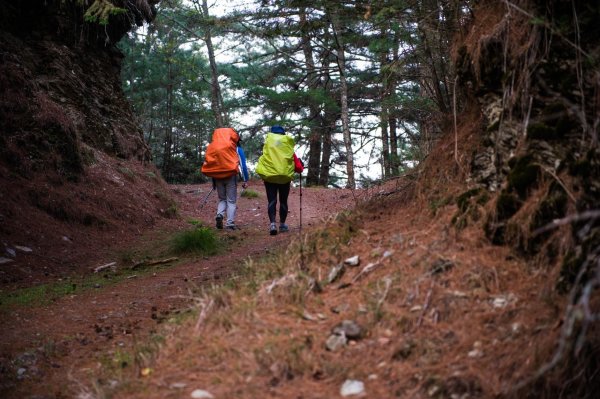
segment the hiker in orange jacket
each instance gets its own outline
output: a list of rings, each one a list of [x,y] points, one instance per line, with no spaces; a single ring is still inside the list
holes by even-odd
[[[242,177],[243,181],[242,187],[245,188],[249,177],[246,162],[246,158],[243,150],[240,144],[240,139],[238,134],[233,128],[217,128],[213,133],[213,138],[207,149],[205,161],[202,167],[202,172],[206,175],[212,178],[213,188],[217,191],[218,199],[217,210],[215,219],[217,229],[223,229],[223,223],[225,215],[227,216],[225,228],[229,230],[233,230],[237,229],[235,222],[237,194],[238,173]]]

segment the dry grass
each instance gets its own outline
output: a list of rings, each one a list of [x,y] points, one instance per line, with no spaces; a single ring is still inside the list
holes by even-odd
[[[542,273],[532,273],[525,263],[513,257],[509,249],[491,246],[481,239],[480,227],[471,226],[459,232],[448,228],[456,206],[448,205],[439,210],[436,217],[413,206],[397,209],[390,218],[381,217],[376,211],[341,214],[329,221],[327,227],[304,236],[305,270],[300,269],[299,242],[293,243],[284,251],[261,260],[248,260],[244,271],[225,286],[215,287],[207,292],[203,304],[213,301],[211,306],[201,306],[200,317],[178,328],[164,346],[154,364],[152,376],[133,383],[127,397],[165,397],[173,393],[170,384],[185,380],[189,389],[205,388],[217,397],[257,398],[266,394],[312,397],[336,397],[344,380],[350,378],[364,381],[370,397],[447,397],[466,394],[479,397],[492,397],[505,391],[548,359],[550,343],[557,337],[556,320],[562,309],[561,300],[551,290],[541,289],[549,283]],[[325,342],[334,326],[346,318],[358,322],[367,331],[363,339],[353,341],[339,352],[325,350]],[[348,268],[341,279],[331,284],[324,282],[331,268],[351,255],[360,255],[361,263],[357,268]],[[381,264],[358,280],[353,279],[368,263]],[[437,272],[433,264],[441,258],[450,261],[453,266]],[[384,251],[394,252],[383,259]],[[141,396],[135,393],[139,388],[145,393]]]

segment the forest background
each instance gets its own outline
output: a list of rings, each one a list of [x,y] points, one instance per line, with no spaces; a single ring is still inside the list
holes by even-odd
[[[271,124],[281,124],[294,136],[307,168],[306,185],[365,187],[375,180],[398,175],[425,157],[439,133],[441,119],[455,107],[454,74],[450,65],[450,40],[470,14],[469,2],[419,0],[363,1],[263,1],[221,2],[169,0],[159,2],[156,21],[126,35],[119,45],[124,54],[122,77],[124,91],[136,110],[155,163],[169,183],[198,183],[205,179],[199,172],[204,150],[215,126],[231,125],[240,132],[250,163],[258,159],[263,138]]]

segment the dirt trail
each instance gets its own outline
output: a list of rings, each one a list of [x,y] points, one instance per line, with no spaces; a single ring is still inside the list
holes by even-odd
[[[291,228],[290,233],[268,236],[267,228],[266,201],[262,184],[255,181],[249,186],[261,195],[255,199],[239,198],[237,220],[240,230],[233,232],[218,231],[231,241],[228,251],[215,256],[181,261],[177,264],[154,273],[138,274],[131,272],[131,276],[116,284],[109,284],[62,298],[47,306],[21,307],[0,313],[0,393],[3,398],[19,398],[34,395],[38,397],[72,397],[80,388],[80,384],[88,385],[92,376],[118,353],[124,353],[145,340],[160,328],[161,321],[183,311],[194,303],[190,291],[202,285],[222,281],[249,256],[258,257],[275,248],[284,246],[299,233],[299,188],[291,188],[288,221]],[[307,229],[329,215],[354,206],[354,197],[347,190],[303,189],[302,208],[303,227]],[[212,194],[201,212],[197,206],[207,193],[207,185],[173,187],[177,195],[182,228],[188,228],[186,221],[191,218],[202,220],[206,225],[213,226],[216,194]]]

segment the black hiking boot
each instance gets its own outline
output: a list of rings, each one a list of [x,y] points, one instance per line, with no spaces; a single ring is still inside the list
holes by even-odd
[[[272,235],[277,235],[277,227],[275,223],[271,223],[270,226],[269,234]]]
[[[216,228],[219,229],[223,229],[223,215],[219,214],[216,217]]]

